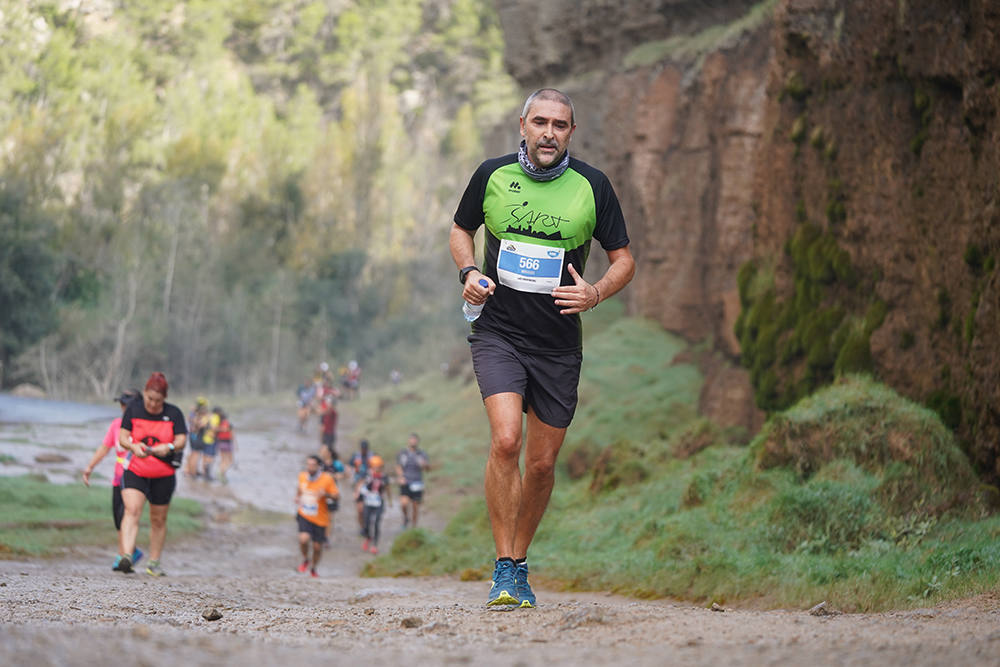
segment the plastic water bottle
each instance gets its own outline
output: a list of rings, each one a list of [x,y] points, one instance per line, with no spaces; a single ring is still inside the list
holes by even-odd
[[[474,305],[466,301],[463,304],[462,311],[466,321],[471,322],[475,321],[481,314],[485,305],[485,300],[482,304]],[[486,279],[479,279],[479,285],[485,288],[488,288],[489,284]]]

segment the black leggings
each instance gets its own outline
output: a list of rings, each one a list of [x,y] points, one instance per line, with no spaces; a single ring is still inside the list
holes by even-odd
[[[373,507],[365,505],[363,516],[363,521],[365,537],[369,539],[373,544],[377,545],[380,534],[380,528],[384,506]]]

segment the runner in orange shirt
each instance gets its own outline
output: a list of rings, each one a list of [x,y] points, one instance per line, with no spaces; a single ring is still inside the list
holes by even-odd
[[[320,457],[313,455],[307,459],[306,470],[299,474],[297,491],[295,499],[298,509],[296,517],[299,531],[298,538],[303,560],[298,569],[302,574],[309,570],[312,577],[318,577],[316,569],[321,558],[323,546],[327,542],[326,529],[330,522],[330,517],[325,498],[339,498],[339,492],[333,477],[322,470]],[[310,560],[309,547],[310,540],[312,544],[312,556]]]

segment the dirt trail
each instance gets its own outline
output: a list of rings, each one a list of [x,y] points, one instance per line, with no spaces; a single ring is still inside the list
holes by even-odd
[[[639,601],[601,593],[574,594],[538,590],[540,606],[535,610],[488,611],[482,606],[489,584],[444,578],[370,579],[356,576],[369,556],[361,553],[352,517],[343,510],[317,580],[298,574],[291,500],[302,455],[312,450],[315,437],[290,433],[284,412],[240,416],[241,463],[229,487],[183,482],[179,493],[204,501],[210,520],[206,532],[182,543],[168,543],[163,562],[171,576],[162,579],[110,572],[110,549],[80,549],[62,560],[0,561],[0,665],[104,665],[118,655],[131,664],[166,665],[186,661],[196,663],[301,664],[309,658],[338,662],[375,659],[381,664],[474,664],[497,665],[576,664],[781,664],[811,662],[827,664],[996,664],[1000,645],[1000,600],[993,595],[935,608],[881,614],[813,616],[803,611],[709,610],[671,601]],[[258,506],[288,513],[288,520],[264,525],[241,524],[238,512],[252,497]],[[21,458],[29,441],[0,426],[0,452]],[[401,528],[396,507],[386,512],[384,548]],[[90,445],[69,452],[74,464],[89,457]],[[223,615],[213,622],[201,616],[209,608]],[[49,425],[45,442],[59,442]],[[48,470],[55,478],[73,471]]]

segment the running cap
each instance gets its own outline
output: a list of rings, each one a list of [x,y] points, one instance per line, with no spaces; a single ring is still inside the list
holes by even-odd
[[[208,402],[206,398],[202,396],[200,396],[199,398],[198,396],[196,403],[200,406],[207,406]]]
[[[141,392],[135,389],[129,389],[124,391],[118,396],[112,400],[119,403],[124,404],[128,403],[139,396]]]
[[[382,466],[384,462],[382,458],[378,455],[372,455],[369,459],[369,464],[372,468]]]

